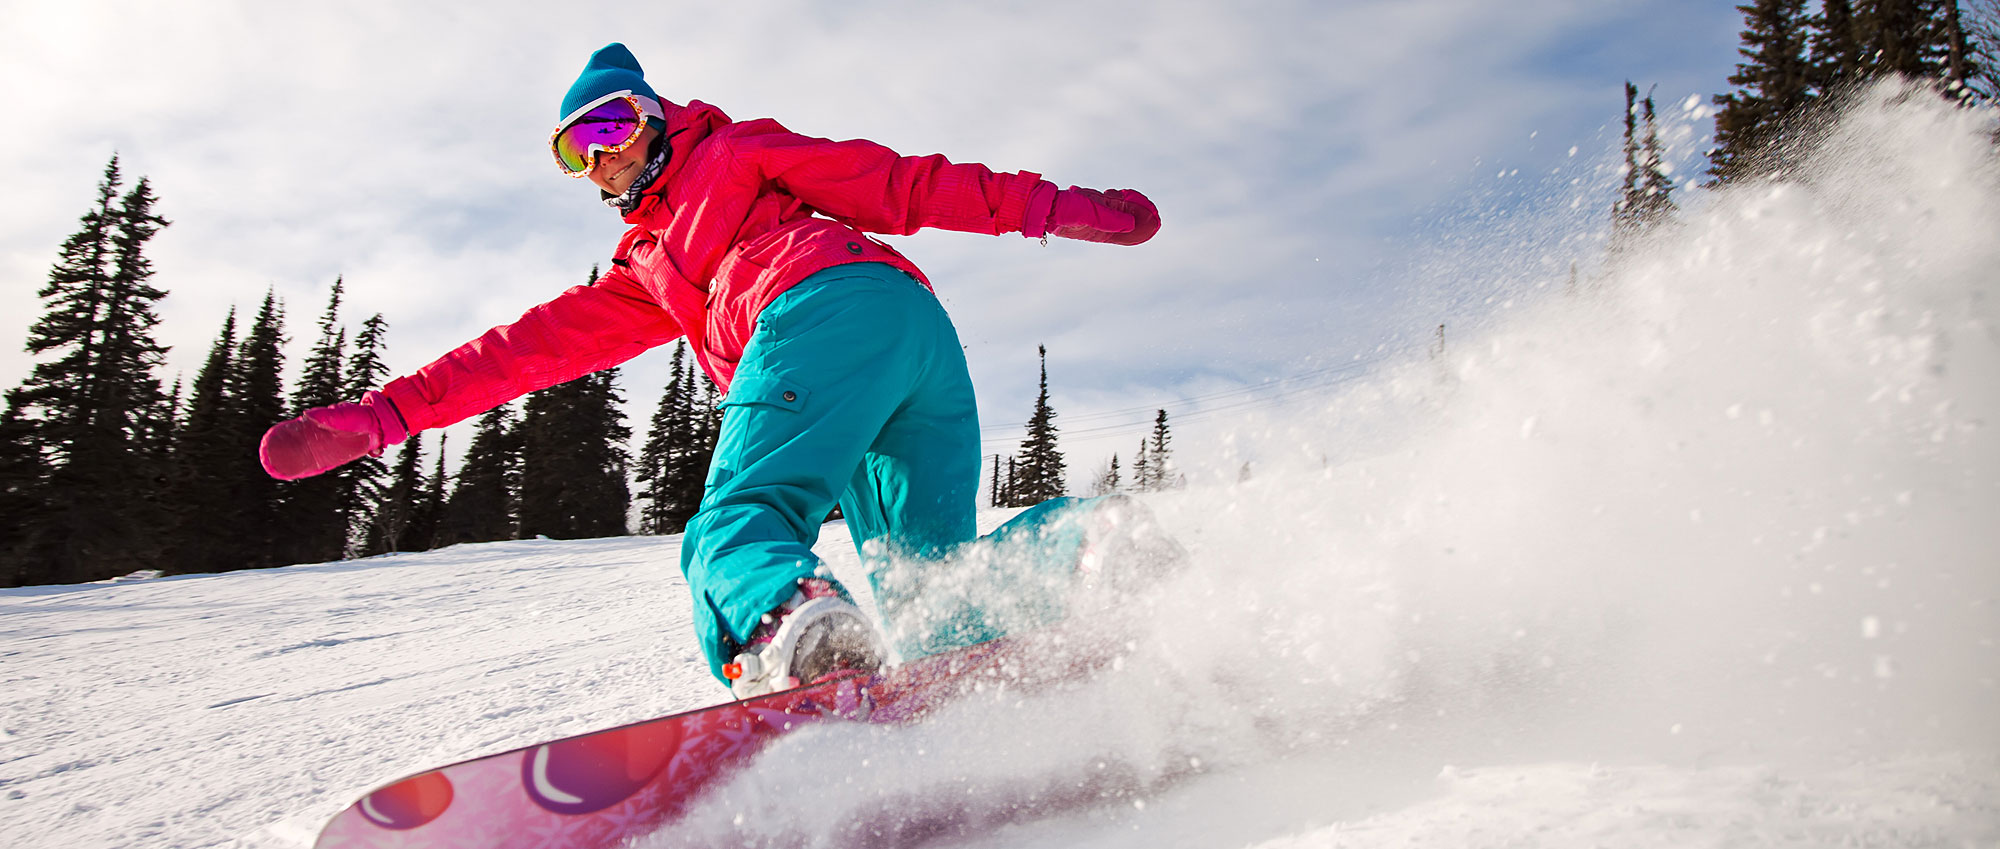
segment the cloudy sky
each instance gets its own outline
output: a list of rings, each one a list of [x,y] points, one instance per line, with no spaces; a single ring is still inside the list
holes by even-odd
[[[586,185],[558,175],[544,146],[562,95],[592,50],[614,40],[629,44],[663,97],[706,100],[737,118],[772,117],[809,136],[873,139],[900,151],[1042,173],[1063,185],[1140,188],[1159,204],[1166,225],[1153,243],[1133,248],[931,232],[891,240],[933,277],[967,344],[991,452],[1009,452],[1034,399],[1036,344],[1049,345],[1052,393],[1076,468],[1133,445],[1158,406],[1189,417],[1287,389],[1318,391],[1335,369],[1376,358],[1482,308],[1476,256],[1515,237],[1506,218],[1571,203],[1593,220],[1610,200],[1603,164],[1615,156],[1623,80],[1633,79],[1676,115],[1727,88],[1742,19],[1729,0],[1371,0],[862,2],[426,3],[0,1],[0,105],[12,127],[0,137],[0,338],[19,341],[42,308],[35,294],[114,151],[130,176],[150,176],[171,227],[153,242],[170,370],[191,378],[231,305],[249,313],[269,288],[286,303],[294,356],[305,350],[334,278],[345,278],[347,325],[380,311],[391,321],[390,365],[403,373],[575,283],[607,258],[623,226]],[[641,429],[667,368],[665,349],[629,363],[624,384]],[[17,384],[33,361],[13,341],[0,346],[0,380]]]

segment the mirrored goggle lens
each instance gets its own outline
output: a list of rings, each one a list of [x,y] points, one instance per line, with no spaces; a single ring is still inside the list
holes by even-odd
[[[628,99],[620,98],[604,104],[584,114],[558,132],[553,143],[555,155],[563,169],[571,174],[588,170],[593,149],[612,149],[624,144],[637,136],[644,124],[643,118]]]

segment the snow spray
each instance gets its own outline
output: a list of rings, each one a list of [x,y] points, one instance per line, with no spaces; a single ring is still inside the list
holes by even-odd
[[[1569,260],[1590,244],[1603,257],[1603,204],[1573,202],[1567,191],[1603,192],[1603,181],[1509,204],[1491,233],[1457,242],[1429,261],[1440,305],[1485,307],[1446,347],[1383,366],[1330,402],[1242,426],[1212,480],[1148,501],[1194,552],[1196,566],[1153,598],[1113,669],[1059,693],[976,696],[914,728],[820,728],[784,739],[751,779],[721,788],[677,829],[674,841],[767,845],[904,845],[977,834],[1034,810],[1144,806],[1149,795],[1196,776],[1320,764],[1276,783],[1319,800],[1437,774],[1441,763],[1841,761],[1936,751],[2000,754],[2000,439],[2000,341],[1993,314],[2000,275],[2000,178],[1991,111],[1956,109],[1921,91],[1885,83],[1828,123],[1798,171],[1783,179],[1680,192],[1676,219],[1573,276]],[[1245,453],[1258,456],[1258,475],[1238,483],[1232,473]],[[1668,135],[1691,144],[1698,112]]]

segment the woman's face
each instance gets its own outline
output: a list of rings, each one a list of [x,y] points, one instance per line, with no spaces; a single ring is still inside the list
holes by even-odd
[[[597,163],[587,176],[595,184],[605,192],[615,195],[623,195],[638,176],[645,163],[653,141],[658,135],[658,131],[650,125],[643,129],[635,142],[616,154],[597,153]]]

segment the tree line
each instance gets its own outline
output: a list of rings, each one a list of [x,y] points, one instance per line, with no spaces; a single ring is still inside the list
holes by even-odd
[[[286,306],[269,290],[247,321],[231,307],[192,382],[164,385],[159,376],[168,348],[157,341],[159,288],[145,245],[168,224],[146,177],[127,187],[120,160],[112,156],[76,232],[64,242],[40,294],[45,312],[30,328],[26,348],[37,360],[0,409],[0,586],[86,582],[151,571],[164,574],[226,571],[315,562],[505,539],[602,537],[628,533],[665,534],[680,532],[698,509],[721,421],[720,395],[679,342],[644,444],[635,456],[626,448],[633,435],[620,409],[619,369],[606,370],[545,389],[479,416],[455,473],[447,469],[448,446],[443,432],[414,434],[400,446],[300,481],[275,481],[260,466],[257,447],[267,427],[308,409],[357,399],[387,379],[388,321],[376,312],[351,332],[342,315],[345,281],[336,277],[291,386],[286,387]],[[995,506],[1024,506],[1066,494],[1065,468],[1048,393],[1045,348],[1039,392],[1020,451],[995,478]],[[1177,486],[1164,409],[1125,479],[1114,456],[1092,491],[1150,491]]]
[[[1759,0],[1736,7],[1745,15],[1740,64],[1727,80],[1738,89],[1716,96],[1716,147],[1709,153],[1710,173],[1719,184],[1766,175],[1788,176],[1813,141],[1827,106],[1836,106],[1872,81],[1891,75],[1927,83],[1941,96],[1966,105],[2000,95],[2000,2],[1975,2],[1970,16],[1957,0],[1821,0],[1815,12],[1804,0]]]
[[[247,323],[231,308],[191,385],[164,385],[158,375],[168,349],[157,341],[159,288],[145,245],[168,224],[145,177],[127,189],[119,158],[112,156],[76,232],[64,242],[40,295],[45,313],[30,327],[26,348],[37,360],[0,409],[0,586],[93,581],[150,570],[166,573],[229,571],[512,538],[577,538],[625,534],[634,496],[626,479],[637,476],[641,532],[677,532],[696,509],[720,417],[715,390],[677,347],[671,380],[636,463],[625,446],[633,435],[623,421],[618,369],[587,375],[481,416],[456,475],[447,474],[445,436],[417,434],[394,450],[393,465],[371,456],[303,481],[276,481],[263,472],[256,451],[265,428],[310,408],[357,399],[390,375],[383,359],[389,324],[379,312],[365,319],[351,337],[340,316],[345,282],[337,277],[293,386],[286,392],[285,308],[270,291]]]
[[[992,455],[989,502],[992,507],[1025,507],[1068,494],[1065,461],[1059,447],[1059,429],[1055,423],[1056,413],[1049,402],[1046,346],[1037,346],[1041,362],[1038,394],[1026,427],[1026,435],[1018,451],[1002,465],[1000,455]],[[1173,465],[1167,412],[1159,409],[1150,436],[1141,438],[1129,477],[1123,475],[1118,456],[1115,452],[1093,477],[1088,493],[1092,495],[1132,492],[1154,492],[1184,487],[1185,479]]]
[[[1739,64],[1727,80],[1736,89],[1711,98],[1716,107],[1714,145],[1706,154],[1709,187],[1757,179],[1791,177],[1835,110],[1871,83],[1892,76],[1917,82],[1952,102],[1969,105],[2000,99],[2000,0],[1918,0],[1765,0],[1756,0],[1735,7],[1744,15]],[[1627,80],[1625,90],[1622,186],[1611,210],[1610,253],[1614,259],[1628,251],[1637,239],[1674,218],[1673,183],[1660,146],[1654,101]]]

